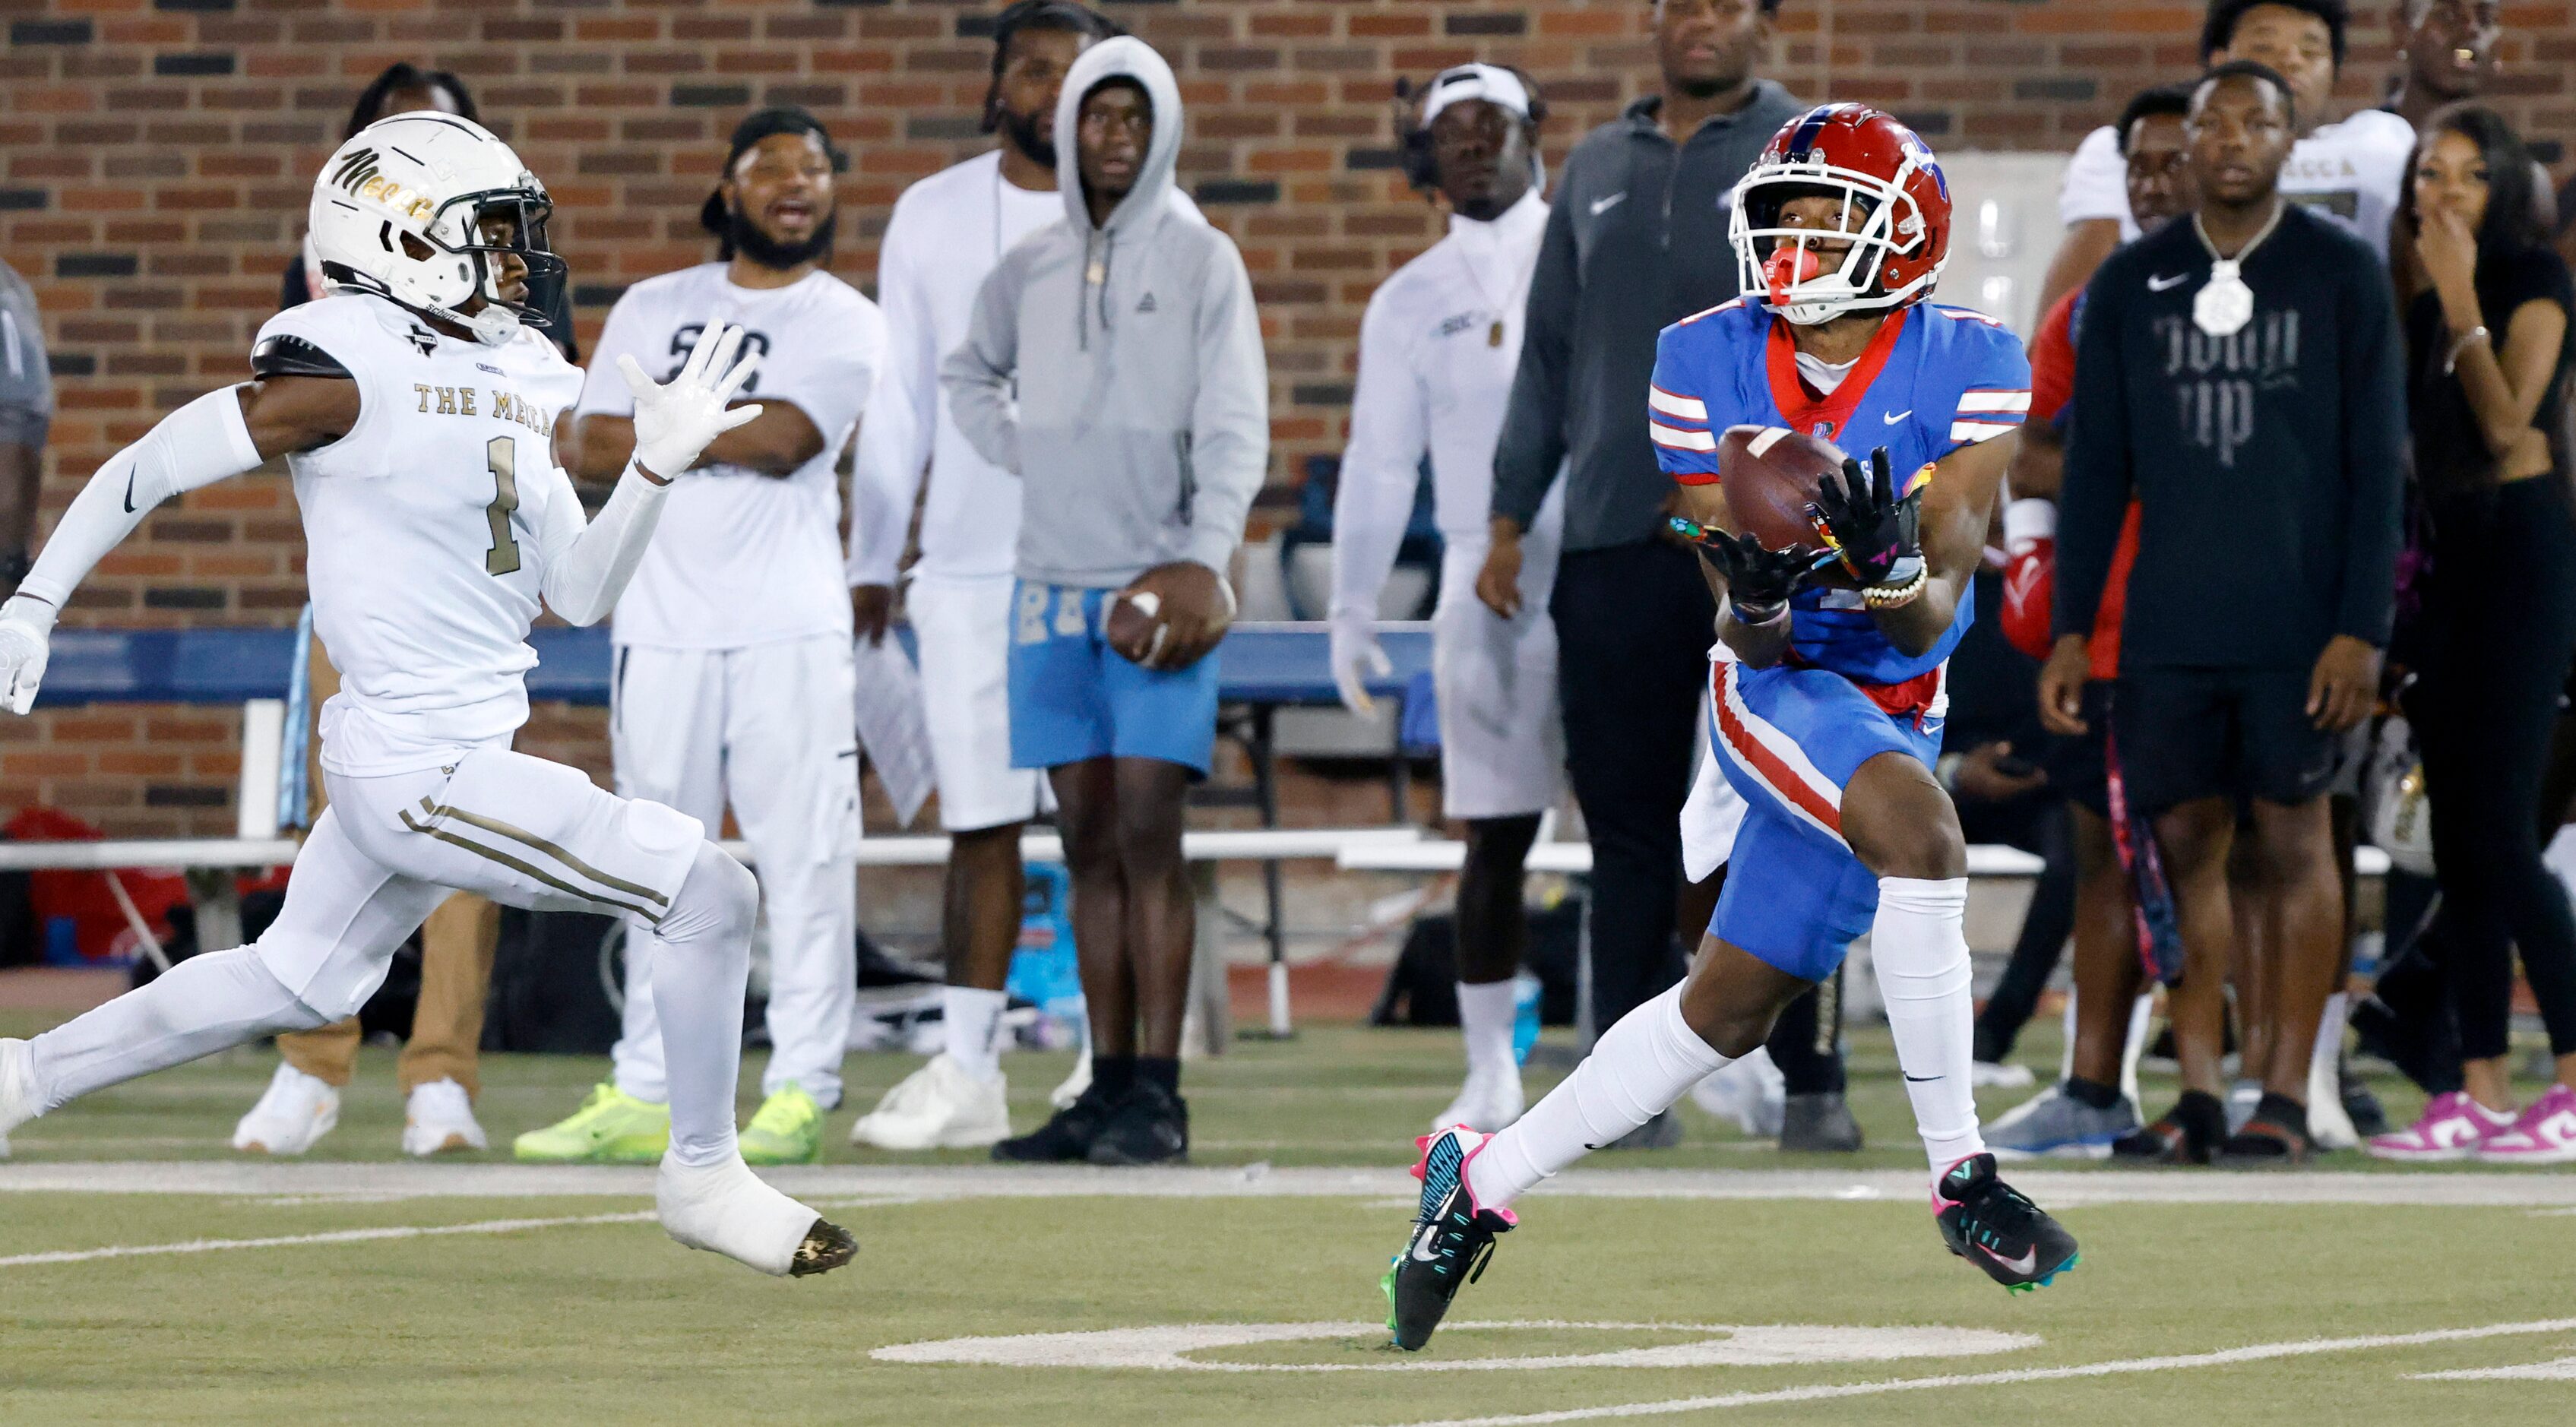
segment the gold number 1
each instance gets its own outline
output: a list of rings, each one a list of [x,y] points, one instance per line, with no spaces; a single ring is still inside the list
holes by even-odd
[[[487,574],[498,576],[518,571],[522,563],[518,545],[511,532],[510,517],[519,507],[519,496],[515,474],[515,442],[510,436],[498,436],[487,443],[487,463],[495,484],[495,497],[486,512],[492,539],[486,562]]]

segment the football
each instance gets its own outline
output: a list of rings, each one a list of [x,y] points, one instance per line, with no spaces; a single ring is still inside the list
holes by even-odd
[[[1159,617],[1160,597],[1153,590],[1113,596],[1104,616],[1103,634],[1112,649],[1134,662],[1147,663],[1157,654],[1168,635],[1168,626]]]
[[[1767,549],[1801,548],[1821,552],[1824,547],[1807,512],[1822,477],[1841,471],[1845,455],[1833,443],[1778,427],[1739,425],[1724,430],[1717,445],[1721,484],[1734,533],[1755,535]]]

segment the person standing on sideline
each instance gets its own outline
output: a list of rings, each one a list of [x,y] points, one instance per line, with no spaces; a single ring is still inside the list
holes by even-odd
[[[2350,14],[2346,0],[2210,0],[2200,42],[2205,66],[2233,60],[2256,60],[2286,77],[2301,127],[2281,175],[2279,190],[2287,198],[2316,207],[2368,242],[2384,262],[2390,255],[2389,223],[2398,205],[2415,133],[2405,118],[2385,110],[2365,108],[2331,122],[2333,92],[2346,54]],[[2068,230],[2043,282],[2039,309],[2045,312],[2069,291],[2082,287],[2110,251],[2140,235],[2140,225],[2126,203],[2125,170],[2113,125],[2089,133],[2072,156],[2062,182],[2059,213]]]
[[[1019,0],[998,17],[983,128],[1003,137],[996,149],[916,182],[899,197],[881,241],[877,292],[887,328],[887,349],[856,447],[848,573],[858,638],[883,641],[895,616],[897,574],[917,500],[922,503],[919,560],[912,566],[903,604],[916,639],[940,821],[951,839],[942,902],[941,940],[947,984],[942,997],[943,1050],[853,1124],[851,1142],[896,1150],[983,1147],[1010,1133],[997,1045],[1007,977],[1023,914],[1022,828],[1045,804],[1043,774],[1011,765],[1006,667],[1013,563],[1021,501],[1020,482],[976,453],[957,428],[939,388],[939,362],[963,341],[976,291],[1006,250],[1065,214],[1056,184],[1055,109],[1064,74],[1085,46],[1119,32],[1111,20],[1068,0]]]
[[[1798,104],[1777,84],[1754,74],[1772,44],[1777,0],[1657,0],[1651,27],[1664,90],[1587,135],[1569,156],[1531,282],[1518,365],[1495,454],[1489,553],[1475,585],[1479,599],[1505,620],[1521,615],[1524,544],[1563,468],[1564,543],[1548,608],[1556,629],[1567,765],[1595,854],[1595,892],[1588,909],[1594,965],[1593,1025],[1606,1028],[1680,977],[1682,956],[1674,935],[1681,862],[1680,814],[1690,788],[1715,604],[1692,555],[1664,529],[1670,491],[1637,413],[1646,403],[1657,335],[1665,325],[1736,296],[1738,273],[1724,234],[1736,184]],[[1665,1114],[1622,1143],[1648,1146],[1674,1143],[1679,1123]]]
[[[2093,632],[2131,495],[2140,511],[2108,734],[2130,808],[2150,819],[2174,891],[2185,962],[2172,1013],[2185,1090],[2176,1109],[2145,1131],[2162,1160],[2298,1160],[2309,1151],[2306,1102],[2312,1042],[2342,957],[2343,905],[2326,798],[2339,736],[2370,713],[2392,618],[2404,431],[2403,375],[2388,278],[2365,242],[2278,191],[2296,120],[2291,85],[2263,64],[2231,60],[2195,86],[2187,131],[2200,203],[2191,223],[2174,222],[2113,255],[2087,288],[2060,501],[2053,649],[2041,676],[2042,715],[2057,733],[2082,736]],[[2231,1136],[2220,1100],[2222,989],[2233,932],[2227,867],[2240,801],[2247,801],[2265,925],[2278,929],[2265,965],[2274,1025],[2255,1114]]]
[[[1418,119],[1402,138],[1406,178],[1449,203],[1448,235],[1391,275],[1372,295],[1363,318],[1354,400],[1335,502],[1331,664],[1345,704],[1363,714],[1374,708],[1363,681],[1391,667],[1374,634],[1378,599],[1398,551],[1427,454],[1445,551],[1433,632],[1445,814],[1465,823],[1466,856],[1457,888],[1458,1007],[1469,1069],[1464,1088],[1430,1128],[1462,1123],[1490,1133],[1517,1119],[1525,1103],[1513,1046],[1515,983],[1527,934],[1522,899],[1524,861],[1544,812],[1557,798],[1563,742],[1556,697],[1557,634],[1545,616],[1563,521],[1563,491],[1551,490],[1523,544],[1519,614],[1507,620],[1476,601],[1473,580],[1485,561],[1495,447],[1516,364],[1526,296],[1547,214],[1536,141],[1544,110],[1525,78],[1512,69],[1473,63],[1444,71],[1423,90]]]
[[[30,287],[13,268],[0,261],[0,585],[13,591],[31,565],[36,521],[40,505],[43,459],[53,408],[53,393],[39,310]]]
[[[633,397],[617,360],[676,370],[707,334],[738,326],[763,365],[743,395],[762,415],[714,440],[670,491],[671,510],[615,611],[610,733],[616,781],[624,796],[662,801],[716,828],[730,807],[754,853],[769,929],[768,1061],[762,1106],[740,1135],[749,1164],[805,1163],[819,1157],[822,1116],[841,1099],[840,1067],[855,1003],[855,860],[860,833],[850,606],[842,579],[836,463],[857,421],[883,349],[883,324],[873,303],[824,269],[834,239],[836,150],[818,119],[798,108],[755,111],[737,126],[701,223],[719,239],[719,260],[635,283],[612,308],[578,405],[574,471],[592,480],[623,467],[635,445]],[[622,1033],[613,1051],[614,1075],[569,1119],[519,1137],[513,1151],[522,1161],[633,1160],[658,1156],[669,1126],[663,1041],[641,927],[630,926]]]
[[[1195,907],[1181,847],[1187,786],[1210,769],[1218,687],[1212,653],[1237,607],[1225,575],[1268,463],[1267,373],[1250,279],[1232,240],[1209,224],[1174,212],[1168,196],[1183,123],[1178,84],[1164,60],[1144,42],[1123,35],[1091,46],[1067,72],[1055,117],[1064,220],[1011,248],[978,291],[966,342],[944,362],[941,376],[960,430],[987,460],[1022,477],[1027,507],[1048,516],[1020,524],[1008,670],[1013,765],[1049,771],[1072,884],[1071,912],[1094,1048],[1092,1084],[1037,1131],[993,1146],[1000,1160],[1151,1164],[1187,1156],[1187,1107],[1178,1095],[1179,1045],[1195,935]]]
[[[2408,709],[2420,737],[2447,937],[2443,965],[2459,1020],[2463,1089],[2436,1096],[2415,1125],[2367,1142],[2376,1158],[2550,1165],[2576,1160],[2576,919],[2542,856],[2541,825],[2560,821],[2539,799],[2565,672],[2576,652],[2576,530],[2560,441],[2576,291],[2541,222],[2529,150],[2493,110],[2467,104],[2432,115],[2419,148],[2405,216],[2428,286],[2406,315],[2416,479],[2433,540],[2421,634],[2407,641],[2423,658]],[[2516,1117],[2510,1093],[2507,1034],[2516,946],[2557,1058],[2555,1083]]]

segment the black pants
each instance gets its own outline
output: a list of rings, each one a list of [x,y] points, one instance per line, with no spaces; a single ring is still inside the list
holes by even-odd
[[[1590,914],[1595,1026],[1605,1031],[1625,1013],[1679,980],[1685,966],[1673,927],[1681,875],[1679,817],[1693,780],[1692,757],[1716,609],[1691,552],[1674,545],[1653,541],[1564,554],[1550,607],[1559,637],[1560,686],[1569,770],[1594,853]]]
[[[2461,1053],[2470,1060],[2506,1054],[2513,948],[2517,945],[2557,1055],[2576,1051],[2576,927],[2565,893],[2542,861],[2540,794],[2551,736],[2576,639],[2576,521],[2560,478],[2550,474],[2434,506],[2434,571],[2427,609],[2426,669],[2410,704],[2424,755],[2437,872],[2444,896],[2445,955],[2459,1017]]]

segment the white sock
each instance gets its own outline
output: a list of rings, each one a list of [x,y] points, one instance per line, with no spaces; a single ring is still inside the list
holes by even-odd
[[[1008,1003],[1007,992],[948,984],[942,991],[942,1007],[945,1053],[979,1080],[989,1080],[999,1074],[997,1040],[999,1025]]]
[[[1917,1123],[1934,1175],[1982,1149],[1971,1077],[1974,1014],[1969,953],[1963,932],[1967,878],[1934,879],[1880,878],[1880,904],[1870,932],[1872,961]]]
[[[1517,1013],[1517,992],[1514,980],[1480,984],[1456,983],[1457,1000],[1469,1074],[1514,1069],[1513,1042]]]
[[[758,886],[750,871],[711,843],[705,843],[654,935],[649,962],[651,988],[660,1022],[671,1115],[670,1156],[691,1168],[721,1164],[736,1156],[735,1104],[741,1055],[742,1013],[750,961],[750,941],[758,909]]]
[[[1470,1187],[1480,1207],[1500,1208],[1584,1154],[1615,1141],[1674,1104],[1703,1078],[1730,1063],[1686,1024],[1681,1011],[1682,987],[1676,986],[1626,1014],[1604,1035],[1574,1072],[1518,1120],[1492,1137],[1468,1165]]]
[[[151,982],[32,1039],[30,1049],[39,1105],[49,1111],[79,1096],[273,1033],[316,1028],[327,1021],[288,992],[253,949],[242,948],[188,958]]]

